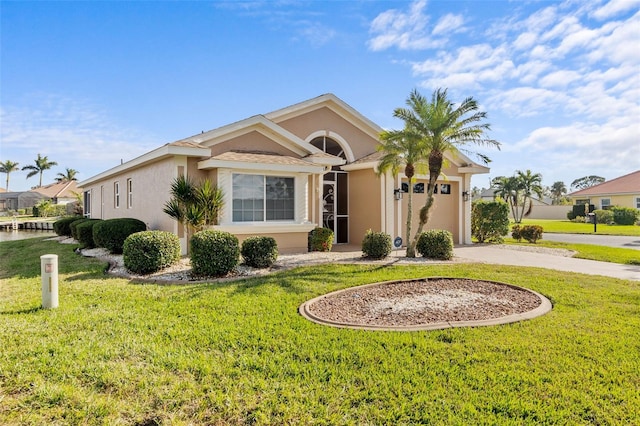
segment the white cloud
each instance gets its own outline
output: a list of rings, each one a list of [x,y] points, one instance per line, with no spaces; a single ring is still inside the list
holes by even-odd
[[[442,17],[435,26],[432,32],[433,35],[448,34],[455,33],[461,31],[464,23],[464,18],[462,15],[458,15],[450,13]]]
[[[622,12],[623,12],[640,8],[640,0],[611,0],[604,5],[593,12],[592,16],[598,19],[605,19],[610,18]]]
[[[81,180],[101,171],[118,165],[121,159],[127,161],[158,146],[158,141],[153,141],[149,135],[144,135],[132,129],[121,128],[113,122],[96,106],[86,102],[50,94],[40,94],[30,97],[25,103],[31,106],[26,108],[15,105],[4,105],[0,111],[2,150],[3,159],[19,162],[20,167],[32,163],[39,152],[59,164],[44,174],[46,179],[52,181],[57,173],[67,168],[77,169]],[[13,172],[11,186],[13,190],[27,189],[38,183],[33,179],[25,180],[26,172]]]
[[[391,9],[381,13],[370,23],[370,32],[373,36],[368,42],[369,48],[374,51],[378,51],[387,49],[391,47],[396,47],[402,50],[423,49],[442,46],[443,40],[432,39],[427,35],[426,28],[429,18],[424,12],[427,2],[424,0],[420,0],[412,3],[407,13],[396,9]]]
[[[547,88],[565,88],[573,82],[581,78],[581,74],[575,71],[569,70],[561,70],[553,72],[546,75],[539,80],[540,86]]]

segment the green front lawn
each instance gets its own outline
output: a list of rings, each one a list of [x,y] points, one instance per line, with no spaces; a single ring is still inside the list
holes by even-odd
[[[0,424],[408,424],[490,424],[519,425],[558,424],[640,424],[640,283],[602,277],[556,272],[543,269],[473,264],[389,267],[358,265],[330,265],[296,269],[264,277],[221,284],[141,285],[103,275],[104,263],[73,254],[73,246],[39,240],[0,242]],[[330,328],[306,321],[296,311],[305,300],[341,288],[386,280],[427,276],[457,276],[495,280],[528,287],[552,299],[554,311],[533,320],[502,326],[421,332],[377,332]],[[53,310],[40,310],[40,254],[58,254],[60,267],[60,308]]]
[[[544,232],[553,233],[586,234],[594,234],[594,225],[587,223],[577,223],[566,220],[553,220],[531,219],[523,219],[522,225],[539,225],[543,227]],[[638,236],[640,236],[640,226],[636,225],[615,225],[597,224],[595,234],[602,235]],[[515,225],[512,221],[511,226]]]

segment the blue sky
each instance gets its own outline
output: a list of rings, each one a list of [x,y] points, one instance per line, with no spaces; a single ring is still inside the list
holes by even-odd
[[[394,108],[403,106],[410,91],[416,88],[428,97],[437,87],[447,88],[454,102],[472,95],[488,114],[492,137],[502,143],[502,151],[478,149],[492,159],[490,175],[475,175],[472,185],[486,188],[490,178],[528,169],[542,174],[545,186],[594,174],[610,179],[640,169],[640,0],[537,1],[282,1],[235,2],[51,2],[1,2],[0,113],[0,158],[28,166],[40,153],[59,164],[44,174],[43,183],[49,183],[66,168],[77,169],[80,181],[164,144],[258,114],[263,114],[331,91],[384,129],[403,126],[392,115]],[[26,190],[38,183],[37,176],[26,180],[26,172],[12,172],[9,190]]]

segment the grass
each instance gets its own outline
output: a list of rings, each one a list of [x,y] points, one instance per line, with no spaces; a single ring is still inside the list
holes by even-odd
[[[554,220],[532,219],[523,219],[522,225],[539,225],[544,228],[544,232],[551,233],[587,234],[594,234],[594,224],[572,222],[568,220]],[[596,229],[598,230],[595,234],[600,235],[635,236],[640,236],[640,226],[636,225],[617,225],[597,224]]]
[[[549,241],[544,240],[544,234],[543,239],[536,242],[534,246],[564,249],[575,251],[577,253],[572,257],[591,260],[615,263],[635,265],[640,265],[640,251],[635,249],[618,248],[614,247],[602,246],[583,244],[577,244]],[[523,241],[518,242],[511,238],[505,238],[504,242],[507,244],[528,245],[532,244]]]
[[[331,265],[301,268],[264,277],[222,284],[164,285],[141,285],[103,275],[104,263],[74,255],[72,246],[37,239],[0,243],[0,340],[0,424],[336,424],[347,425],[388,424],[486,424],[509,425],[566,424],[640,424],[640,283],[615,279],[530,268],[474,264],[392,267],[357,265]],[[494,327],[454,329],[426,332],[376,332],[329,328],[312,323],[299,316],[296,309],[304,301],[333,290],[379,281],[423,276],[455,276],[497,280],[527,287],[549,296],[555,307],[549,314],[529,321]],[[60,308],[53,310],[40,309],[39,255],[49,253],[60,255]]]

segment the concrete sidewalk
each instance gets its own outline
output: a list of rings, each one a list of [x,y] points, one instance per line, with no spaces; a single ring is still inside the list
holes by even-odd
[[[640,281],[640,265],[627,265],[566,257],[550,254],[517,250],[502,246],[472,245],[454,247],[454,256],[463,259],[483,263],[520,266],[538,267],[562,271],[604,276],[623,279]]]

